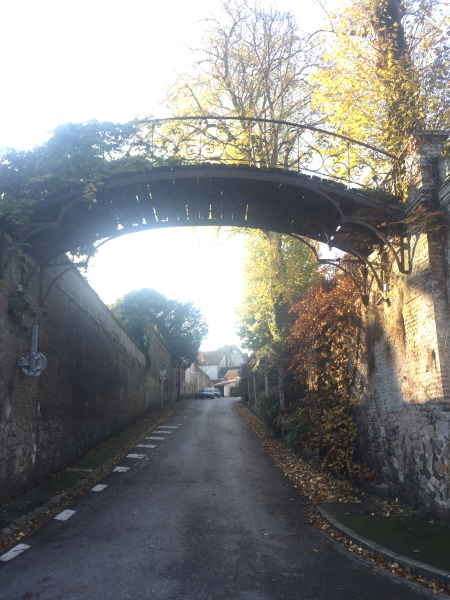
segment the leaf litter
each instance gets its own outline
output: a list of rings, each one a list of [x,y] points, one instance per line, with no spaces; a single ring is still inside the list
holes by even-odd
[[[283,441],[272,437],[266,430],[260,419],[248,408],[241,403],[235,405],[241,417],[250,427],[264,449],[290,482],[308,501],[304,511],[309,521],[336,541],[347,548],[350,552],[361,557],[376,566],[408,580],[415,581],[429,588],[435,593],[445,593],[450,595],[450,587],[412,574],[409,568],[403,569],[396,563],[389,563],[374,553],[363,549],[332,528],[329,523],[322,518],[316,507],[317,504],[328,503],[359,503],[370,497],[349,481],[344,480],[334,477],[331,473],[322,471],[313,464],[303,460],[287,447]],[[400,516],[405,513],[398,501],[383,501],[374,499],[382,507],[385,516]]]

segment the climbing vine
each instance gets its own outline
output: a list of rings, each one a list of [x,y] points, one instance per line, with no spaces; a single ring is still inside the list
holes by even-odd
[[[133,171],[148,167],[148,143],[143,122],[138,120],[123,124],[93,121],[85,123],[70,123],[58,126],[47,142],[30,150],[24,151],[8,149],[0,153],[0,217],[5,216],[10,224],[23,225],[32,213],[34,204],[55,193],[77,189],[87,202],[95,202],[97,189],[105,178],[117,173]]]

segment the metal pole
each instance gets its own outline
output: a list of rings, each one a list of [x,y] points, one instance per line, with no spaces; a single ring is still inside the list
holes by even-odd
[[[160,370],[161,391],[161,408],[163,407],[164,399],[164,383],[166,379],[165,374],[166,376],[167,370]]]

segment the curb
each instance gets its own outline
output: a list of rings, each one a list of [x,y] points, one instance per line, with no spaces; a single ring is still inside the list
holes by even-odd
[[[361,548],[371,552],[380,557],[388,563],[397,563],[401,569],[409,568],[412,574],[428,580],[434,580],[446,586],[450,586],[450,572],[439,569],[399,554],[365,538],[347,527],[343,525],[324,508],[320,505],[316,505],[317,510],[323,519],[334,529]]]
[[[107,459],[91,472],[87,477],[77,481],[70,487],[49,499],[46,503],[35,509],[31,513],[22,516],[14,521],[8,526],[2,529],[0,533],[0,541],[4,539],[25,526],[46,511],[52,508],[62,500],[69,496],[83,486],[90,480],[95,478],[100,472],[103,469],[117,456],[114,454]]]
[[[0,541],[4,540],[13,534],[21,530],[26,525],[31,522],[46,511],[50,510],[61,501],[65,499],[82,487],[91,480],[94,480],[101,471],[110,463],[115,460],[123,449],[129,442],[125,442],[121,448],[120,448],[94,469],[85,477],[77,481],[68,488],[62,491],[58,494],[52,497],[45,503],[31,512],[16,519],[8,526],[3,528],[0,532]],[[160,418],[148,428],[148,429],[161,420]],[[165,415],[164,420],[168,418],[170,411],[169,414]],[[140,438],[143,434],[140,434],[136,437]],[[144,434],[145,436],[148,432],[147,430]],[[177,405],[174,412],[178,409]]]

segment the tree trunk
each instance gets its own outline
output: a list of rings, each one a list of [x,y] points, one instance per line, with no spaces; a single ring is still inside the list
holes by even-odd
[[[284,384],[284,367],[279,365],[278,370],[278,392],[279,396],[280,406],[281,409],[285,409],[285,405]]]

